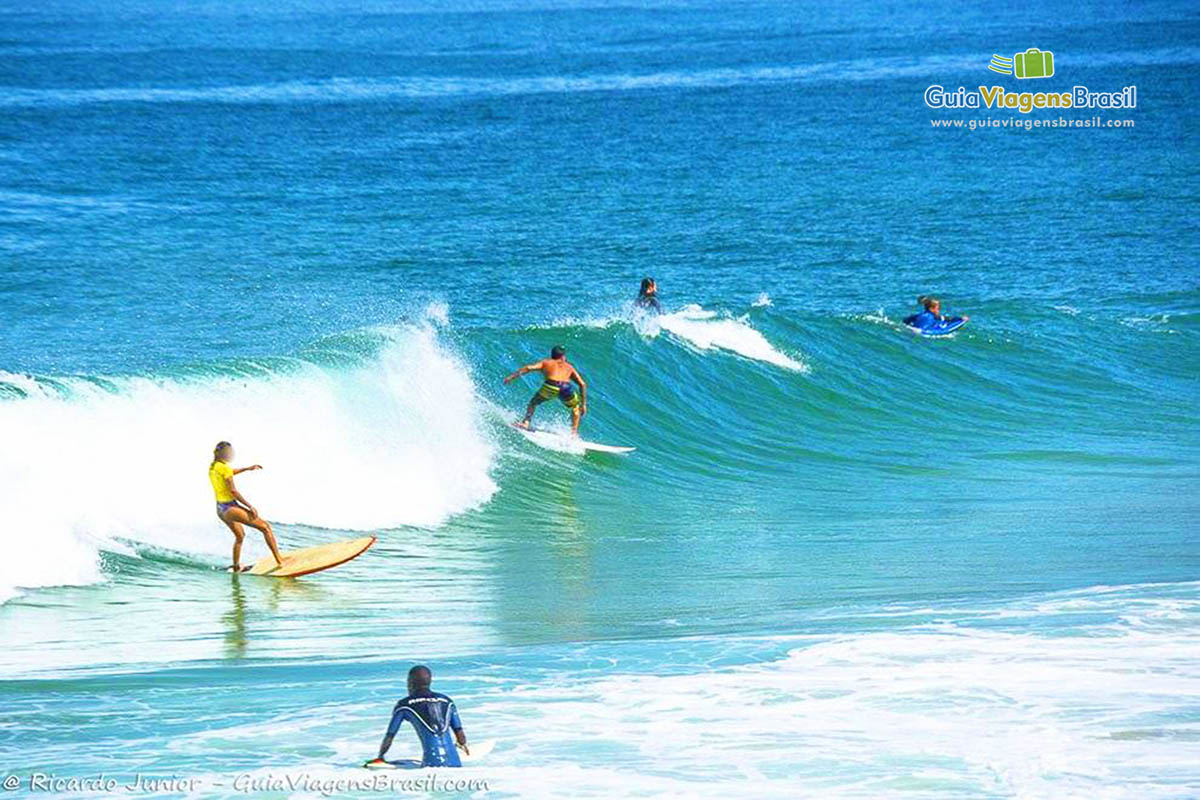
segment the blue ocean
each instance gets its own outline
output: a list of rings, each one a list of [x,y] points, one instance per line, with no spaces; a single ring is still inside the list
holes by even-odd
[[[241,2],[6,0],[0,13],[0,469],[4,554],[0,561],[0,765],[13,796],[635,798],[1183,798],[1200,796],[1200,313],[1200,14],[1195,3],[867,3],[473,0]],[[419,662],[457,703],[469,740],[496,745],[462,769],[387,773],[432,784],[363,784],[409,667]],[[217,440],[234,442],[240,489],[273,524],[284,550],[375,534],[378,544],[350,563],[294,581],[228,574],[232,536],[216,517],[206,472]],[[584,438],[638,449],[625,456],[538,445],[511,428],[539,381],[501,379],[560,344],[588,383]],[[1038,92],[1138,90],[1136,108],[930,108],[929,86]],[[919,337],[902,324],[924,293],[971,322],[947,338]],[[1035,81],[989,71],[989,58],[1050,50],[1055,75]],[[642,277],[657,279],[664,313],[647,315],[632,304]],[[565,433],[568,413],[555,401],[537,410],[538,425]],[[412,758],[417,741],[405,727],[391,754]],[[246,560],[268,552],[252,530]]]

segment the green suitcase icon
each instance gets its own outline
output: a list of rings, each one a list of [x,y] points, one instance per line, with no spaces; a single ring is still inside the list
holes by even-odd
[[[1054,66],[1053,53],[1049,51],[1041,51],[1036,48],[1030,48],[1023,53],[1014,54],[1014,74],[1019,79],[1052,77],[1054,73]]]

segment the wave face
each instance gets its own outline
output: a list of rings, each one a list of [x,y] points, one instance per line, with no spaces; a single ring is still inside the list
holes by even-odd
[[[15,588],[102,581],[103,553],[131,554],[143,545],[211,559],[226,552],[228,540],[214,517],[204,472],[213,441],[234,441],[238,464],[262,462],[265,470],[243,476],[239,486],[275,522],[353,532],[407,527],[442,528],[457,515],[479,509],[467,524],[506,535],[513,525],[545,526],[538,511],[563,468],[504,427],[519,415],[538,381],[531,377],[508,387],[471,376],[502,373],[563,343],[590,385],[590,411],[582,430],[588,440],[637,446],[638,453],[593,491],[630,535],[660,535],[662,520],[639,511],[634,497],[652,491],[656,507],[671,508],[669,529],[688,535],[698,525],[714,536],[788,530],[798,536],[853,526],[852,518],[833,515],[851,484],[866,494],[857,507],[872,530],[910,524],[971,524],[943,535],[981,553],[990,546],[972,532],[1008,530],[1015,505],[992,508],[986,496],[1022,497],[1023,514],[1054,514],[1021,523],[1054,538],[1092,532],[1125,486],[1139,486],[1132,508],[1158,509],[1152,528],[1172,540],[1195,506],[1186,499],[1161,509],[1171,486],[1195,483],[1196,436],[1163,438],[1164,429],[1195,430],[1186,353],[1200,335],[1199,318],[1188,312],[1130,315],[1048,309],[1033,321],[1009,302],[976,303],[976,320],[949,341],[916,338],[897,321],[904,311],[827,315],[750,301],[741,310],[690,306],[655,317],[625,312],[520,329],[450,324],[445,304],[434,304],[414,322],[328,336],[286,358],[236,359],[139,377],[6,375],[0,383],[0,435],[11,444],[0,462],[0,480],[14,490],[9,512],[18,530],[39,530],[38,539],[17,539],[3,578],[7,597]],[[1077,569],[1095,582],[1106,575],[1084,565],[1106,545],[1094,539],[1038,565],[1033,543],[1006,556],[1056,583]],[[553,401],[540,407],[535,422],[541,428],[565,433],[568,415]],[[1158,351],[1151,378],[1131,379],[1126,366],[1133,353]],[[1146,553],[1136,577],[1165,576]],[[919,538],[890,546],[915,557],[923,546]],[[968,558],[940,565],[957,582]],[[1139,526],[1118,516],[1114,529],[1131,536]],[[1054,508],[1054,497],[1072,492],[1072,508]],[[837,572],[814,578],[835,592]],[[887,591],[908,592],[901,577]],[[719,549],[705,557],[718,570]]]
[[[323,341],[302,357],[191,368],[174,377],[34,378],[0,374],[0,385],[19,397],[0,402],[0,435],[6,443],[0,466],[0,481],[11,491],[6,502],[10,528],[32,534],[9,539],[9,556],[0,568],[0,591],[10,597],[16,588],[85,583],[100,578],[100,551],[129,552],[129,545],[150,545],[188,553],[221,554],[230,546],[205,492],[207,456],[218,438],[234,442],[238,464],[261,462],[265,470],[241,476],[238,487],[273,520],[348,530],[440,525],[448,516],[484,503],[497,488],[489,475],[494,455],[467,366],[440,342],[435,328],[426,325],[380,329]]]

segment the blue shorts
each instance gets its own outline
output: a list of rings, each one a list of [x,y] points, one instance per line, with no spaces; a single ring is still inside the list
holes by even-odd
[[[235,507],[240,508],[240,504],[236,501],[224,502],[226,503],[218,502],[216,504],[216,510],[219,518],[223,518],[224,513],[230,509]]]

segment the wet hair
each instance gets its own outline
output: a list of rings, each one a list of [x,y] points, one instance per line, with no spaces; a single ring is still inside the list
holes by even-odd
[[[415,665],[408,671],[408,681],[418,688],[427,688],[431,685],[432,675],[431,671],[426,665]]]
[[[655,282],[653,278],[649,277],[642,278],[639,294],[643,296],[649,293],[650,289],[654,286]]]
[[[917,302],[927,310],[931,310],[934,305],[939,304],[939,300],[937,298],[930,296],[922,295],[918,297]]]
[[[566,353],[565,347],[561,345],[556,345],[552,347],[550,353],[550,357],[554,359],[558,359],[564,357]]]

